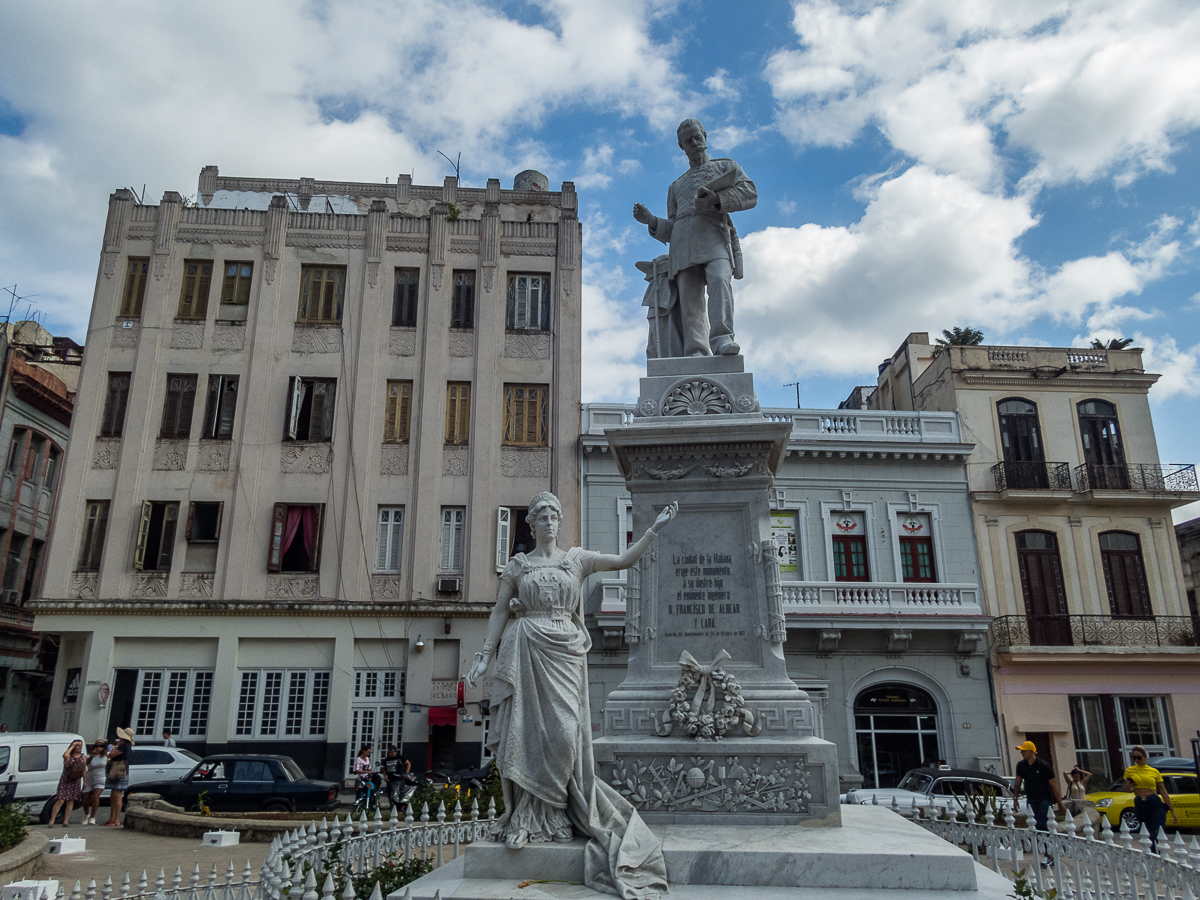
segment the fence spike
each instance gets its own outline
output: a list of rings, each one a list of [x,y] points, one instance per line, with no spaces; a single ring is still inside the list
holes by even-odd
[[[444,824],[446,817],[446,807],[444,801],[439,801],[439,805],[437,813],[437,820],[440,824]]]
[[[896,795],[893,795],[891,804],[890,805],[893,812],[899,813],[899,804]]]
[[[101,890],[101,896],[102,900],[110,900],[113,888],[112,877],[108,875]]]
[[[323,846],[328,840],[328,826],[327,817],[323,817],[318,832],[318,845]]]
[[[70,900],[81,900],[82,894],[82,888],[80,880],[76,880],[75,885],[70,897]]]
[[[1164,843],[1169,844],[1169,840],[1166,834],[1164,826],[1160,826],[1157,835],[1153,840],[1156,852],[1161,856],[1162,852],[1161,848]],[[1146,828],[1147,836],[1149,836],[1149,827]]]
[[[488,814],[488,819],[491,820],[495,819],[496,814],[495,797],[489,797]]]
[[[429,810],[429,806],[427,802],[422,804],[421,819],[421,823],[428,823],[430,819]]]
[[[166,880],[165,868],[161,868],[155,883],[155,893],[163,892]]]
[[[128,871],[127,871],[122,882],[120,891],[120,895],[123,899],[129,896],[131,885],[131,879]]]
[[[368,900],[383,900],[380,885],[377,880]]]
[[[191,876],[190,883],[191,889],[194,893],[199,884],[200,876],[199,864],[197,862],[194,866],[193,872]]]
[[[342,900],[356,900],[354,888],[350,879],[347,879],[342,896]]]
[[[472,800],[470,812],[471,820],[473,822],[477,821],[479,817],[479,811],[478,798],[476,795]]]
[[[398,812],[396,806],[393,804],[391,807],[388,823],[388,831],[394,831],[398,826],[399,821]]]
[[[1157,854],[1166,862],[1173,862],[1171,850],[1171,842],[1165,831],[1165,828],[1160,827],[1160,832],[1157,841]]]
[[[248,857],[242,874],[242,882],[247,883],[250,881],[252,872],[249,858]]]
[[[173,889],[178,890],[180,885],[182,884],[183,877],[182,875],[181,866],[178,866],[172,880]]]
[[[329,834],[330,841],[335,843],[341,839],[342,834],[339,817],[335,814],[333,826]]]
[[[381,809],[378,807],[375,808],[375,814],[373,818],[373,833],[379,834],[382,831],[383,821]]]
[[[224,884],[229,885],[234,883],[234,865],[231,857],[226,871]]]
[[[1138,842],[1143,853],[1150,854],[1153,841],[1150,835],[1150,829],[1148,825],[1141,828],[1139,831],[1140,836]]]
[[[879,802],[877,794],[873,793],[872,798],[872,806],[878,806]]]
[[[302,896],[302,900],[317,900],[318,896],[316,888],[316,882],[314,869],[310,867],[304,882],[304,892]]]
[[[331,898],[335,890],[335,886],[333,880],[332,873],[328,873],[321,890],[321,894],[322,900],[327,900],[327,898]]]
[[[97,890],[95,879],[93,878],[89,880],[86,892],[86,900],[94,900]]]

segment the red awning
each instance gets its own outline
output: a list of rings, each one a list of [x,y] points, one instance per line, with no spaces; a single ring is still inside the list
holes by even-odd
[[[456,707],[430,707],[428,711],[428,722],[430,726],[456,725],[458,722],[458,712]]]

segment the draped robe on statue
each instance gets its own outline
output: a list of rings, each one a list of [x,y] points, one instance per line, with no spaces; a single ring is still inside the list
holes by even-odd
[[[596,777],[592,746],[586,655],[592,643],[583,622],[580,600],[582,581],[593,572],[597,553],[574,547],[555,563],[515,554],[500,577],[517,591],[509,606],[515,619],[508,624],[495,657],[491,698],[492,727],[487,744],[495,757],[504,790],[505,812],[496,825],[495,839],[502,840],[520,830],[528,831],[531,841],[570,840],[570,826],[589,839],[585,857],[585,879],[588,886],[632,900],[653,896],[667,889],[665,865],[660,843],[626,799]]]

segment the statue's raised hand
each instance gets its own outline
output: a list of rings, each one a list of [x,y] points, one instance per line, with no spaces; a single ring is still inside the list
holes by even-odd
[[[660,512],[651,528],[652,532],[659,533],[678,513],[678,501],[673,501]]]
[[[633,213],[635,220],[644,225],[650,226],[655,221],[656,217],[641,203],[635,203],[633,209]]]

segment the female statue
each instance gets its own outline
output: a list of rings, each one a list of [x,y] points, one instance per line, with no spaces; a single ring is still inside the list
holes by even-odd
[[[624,570],[636,563],[679,508],[674,502],[663,510],[641,539],[619,556],[573,548],[564,552],[556,544],[563,511],[555,495],[543,491],[530,502],[527,518],[538,546],[530,554],[517,553],[504,569],[483,650],[477,654],[466,681],[473,686],[491,667],[494,684],[491,695],[492,726],[487,743],[496,760],[503,787],[505,809],[492,837],[517,850],[529,842],[572,841],[573,829],[590,838],[585,855],[586,884],[630,900],[654,896],[666,889],[665,864],[660,844],[631,805],[614,790],[594,776],[586,656],[591,644],[581,613],[581,585],[592,572]]]

